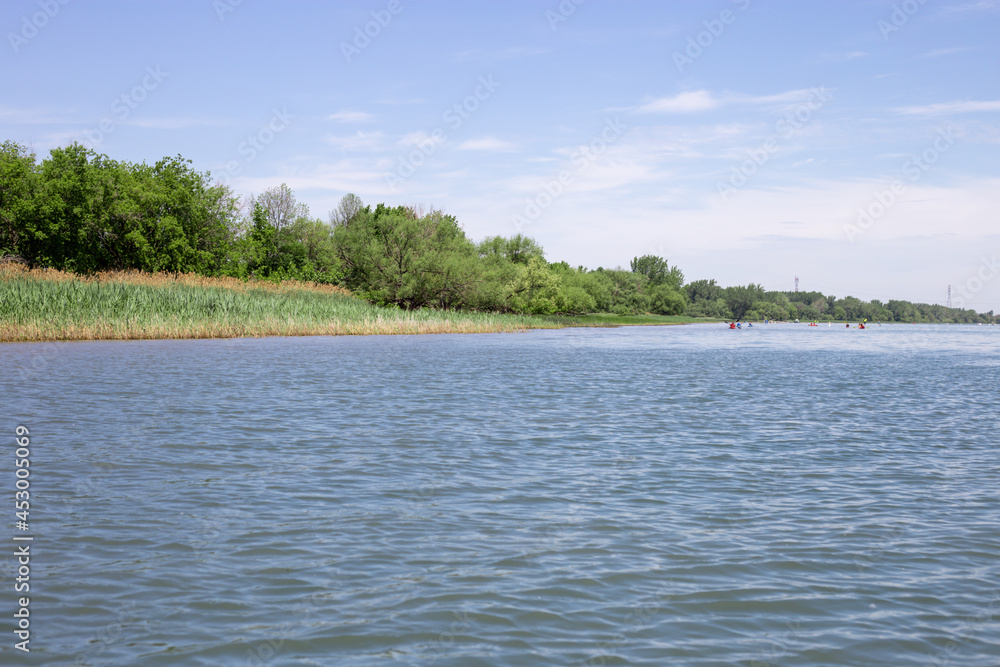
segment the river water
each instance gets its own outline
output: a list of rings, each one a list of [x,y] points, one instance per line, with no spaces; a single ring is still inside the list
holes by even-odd
[[[720,325],[534,331],[523,334],[0,344],[2,413],[12,448],[17,424],[31,432],[31,625],[30,655],[15,650],[8,611],[0,654],[3,664],[147,665],[700,665],[1000,665],[1000,326],[886,325],[865,330],[785,324],[731,331]],[[15,544],[4,550],[4,608],[14,610]],[[11,450],[2,465],[9,500],[15,483]]]

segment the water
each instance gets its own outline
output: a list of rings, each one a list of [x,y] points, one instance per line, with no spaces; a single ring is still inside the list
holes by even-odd
[[[1000,327],[897,325],[867,329],[773,325],[743,331],[699,326],[540,331],[521,334],[0,345],[5,429],[31,428],[31,654],[16,652],[8,629],[0,650],[4,664],[182,665],[999,665],[1000,659],[1000,462],[997,445],[1000,405]],[[9,583],[16,574],[9,541],[3,574]],[[4,456],[5,485],[13,486],[9,454]],[[16,605],[6,583],[5,608]]]

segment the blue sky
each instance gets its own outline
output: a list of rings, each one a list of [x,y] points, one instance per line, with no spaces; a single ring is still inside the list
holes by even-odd
[[[769,289],[817,290],[831,295],[944,303],[951,284],[953,305],[1000,312],[1000,0],[890,2],[880,0],[647,2],[576,0],[469,2],[390,0],[359,2],[4,0],[0,17],[5,42],[0,48],[0,136],[31,145],[42,159],[51,148],[78,140],[115,159],[150,162],[178,153],[245,195],[285,183],[323,220],[344,194],[354,192],[367,203],[420,204],[454,214],[472,239],[522,232],[540,241],[549,259],[592,268],[623,265],[636,255],[657,254],[680,266],[687,279],[715,278],[724,285],[758,283]]]

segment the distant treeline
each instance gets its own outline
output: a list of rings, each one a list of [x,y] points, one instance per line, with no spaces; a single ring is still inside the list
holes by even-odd
[[[622,315],[648,313],[729,319],[870,320],[932,322],[972,322],[992,320],[992,314],[900,301],[864,302],[852,297],[837,298],[814,292],[770,292],[757,285],[721,287],[713,280],[685,281],[681,270],[652,254],[632,259],[629,269],[589,269],[547,260],[536,241],[522,235],[489,237],[477,243],[469,239],[452,215],[405,206],[366,205],[356,196],[347,194],[326,221],[312,217],[284,183],[255,196],[240,197],[179,156],[150,165],[115,161],[78,144],[52,150],[41,164],[26,146],[8,141],[0,145],[0,257],[16,257],[35,267],[49,267],[81,273],[112,270],[183,273],[273,280],[294,279],[342,285],[375,304],[412,309],[424,307],[537,314],[606,312]]]

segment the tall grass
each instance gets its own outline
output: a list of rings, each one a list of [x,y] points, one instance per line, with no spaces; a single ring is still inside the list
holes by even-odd
[[[471,333],[522,331],[531,328],[556,328],[561,325],[538,318],[496,314],[448,312],[428,310],[406,311],[376,307],[355,297],[341,287],[289,281],[278,284],[189,275],[146,274],[137,272],[108,273],[85,277],[54,270],[28,270],[17,264],[0,265],[0,342],[23,341],[106,339],[207,338],[312,335]]]

